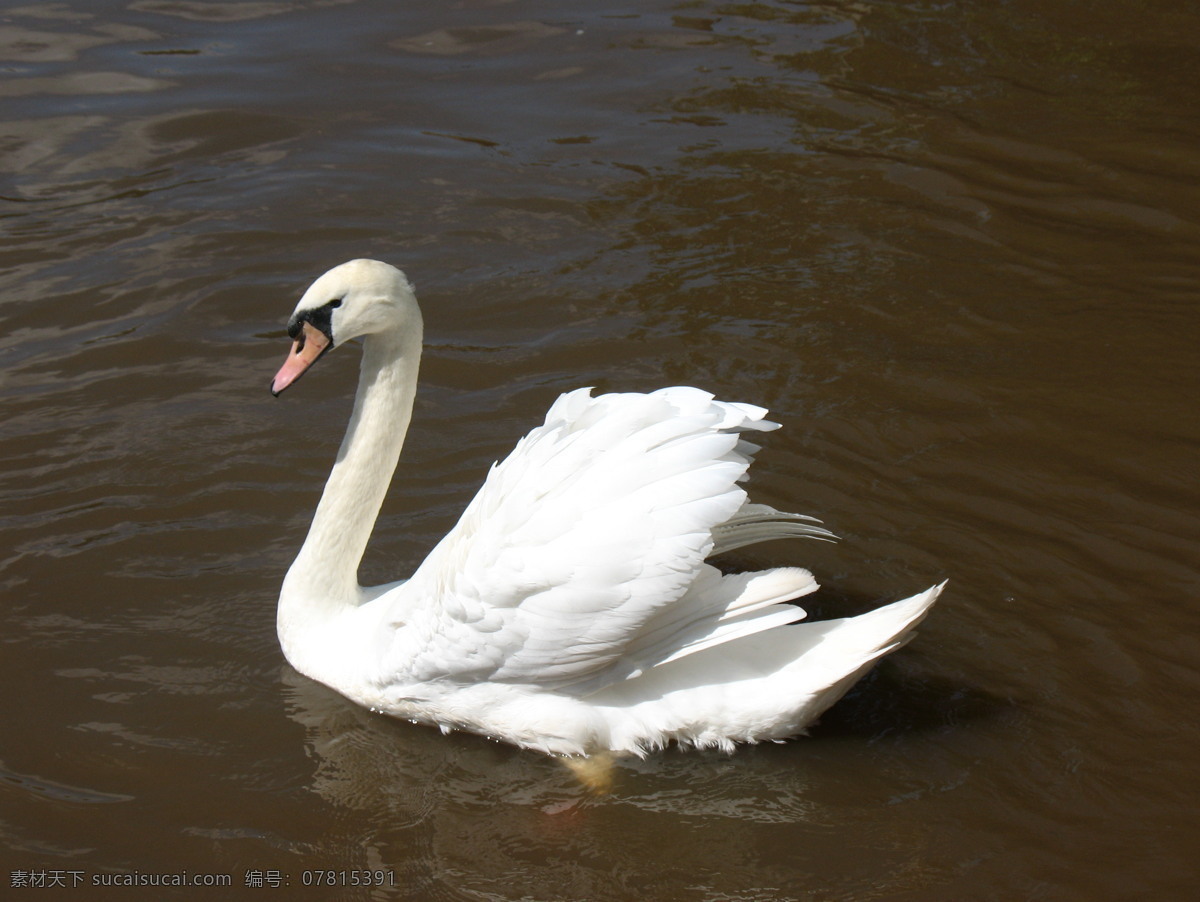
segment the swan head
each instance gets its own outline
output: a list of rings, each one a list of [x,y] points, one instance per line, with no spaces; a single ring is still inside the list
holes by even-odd
[[[414,320],[419,323],[420,316],[412,288],[405,274],[390,264],[368,259],[357,259],[337,266],[320,276],[304,293],[289,320],[288,333],[294,343],[283,366],[272,381],[271,392],[277,396],[300,377],[313,363],[330,350],[352,339],[377,334],[401,331]]]

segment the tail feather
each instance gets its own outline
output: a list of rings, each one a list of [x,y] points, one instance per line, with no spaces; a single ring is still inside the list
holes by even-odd
[[[673,741],[686,745],[732,748],[734,743],[780,740],[799,735],[840,698],[881,657],[907,642],[944,587],[944,582],[914,596],[855,617],[786,626],[759,632],[649,668],[641,675],[601,690],[591,699],[604,708],[610,728],[610,749],[640,754]]]
[[[782,603],[817,590],[818,586],[810,573],[800,568],[777,568],[773,570],[719,577],[724,597],[734,596],[727,604],[719,617],[706,623],[679,641],[677,636],[674,650],[657,663],[662,664],[780,626],[802,620],[806,612],[797,606]]]
[[[722,574],[713,566],[705,564],[678,604],[664,608],[648,621],[628,642],[619,663],[593,679],[571,685],[571,694],[582,697],[619,681],[634,679],[667,663],[720,646],[727,646],[743,638],[803,619],[807,615],[801,607],[784,603],[817,590],[818,586],[811,573],[801,568],[787,567],[736,574]]]

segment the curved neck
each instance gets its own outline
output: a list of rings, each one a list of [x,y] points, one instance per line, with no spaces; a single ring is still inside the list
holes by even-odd
[[[399,332],[376,333],[364,339],[359,382],[351,419],[304,544],[285,577],[280,603],[279,622],[281,637],[289,623],[314,624],[360,602],[357,571],[398,461],[411,416],[422,343],[422,330],[419,320]]]

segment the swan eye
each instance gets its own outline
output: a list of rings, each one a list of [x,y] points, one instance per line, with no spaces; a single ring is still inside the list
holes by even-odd
[[[332,308],[336,308],[341,306],[343,302],[343,298],[336,298],[329,301],[327,305]]]

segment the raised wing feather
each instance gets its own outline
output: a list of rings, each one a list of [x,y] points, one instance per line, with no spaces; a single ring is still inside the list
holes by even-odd
[[[391,616],[391,645],[384,653],[383,668],[412,680],[508,681],[551,688],[591,683],[613,666],[656,614],[681,598],[696,579],[713,547],[712,528],[734,517],[746,500],[737,483],[744,475],[755,447],[739,438],[741,431],[777,429],[758,407],[720,402],[696,388],[668,388],[649,394],[609,394],[593,398],[588,388],[562,395],[548,412],[545,423],[525,436],[506,459],[495,466],[462,517],[407,583],[379,598]]]

